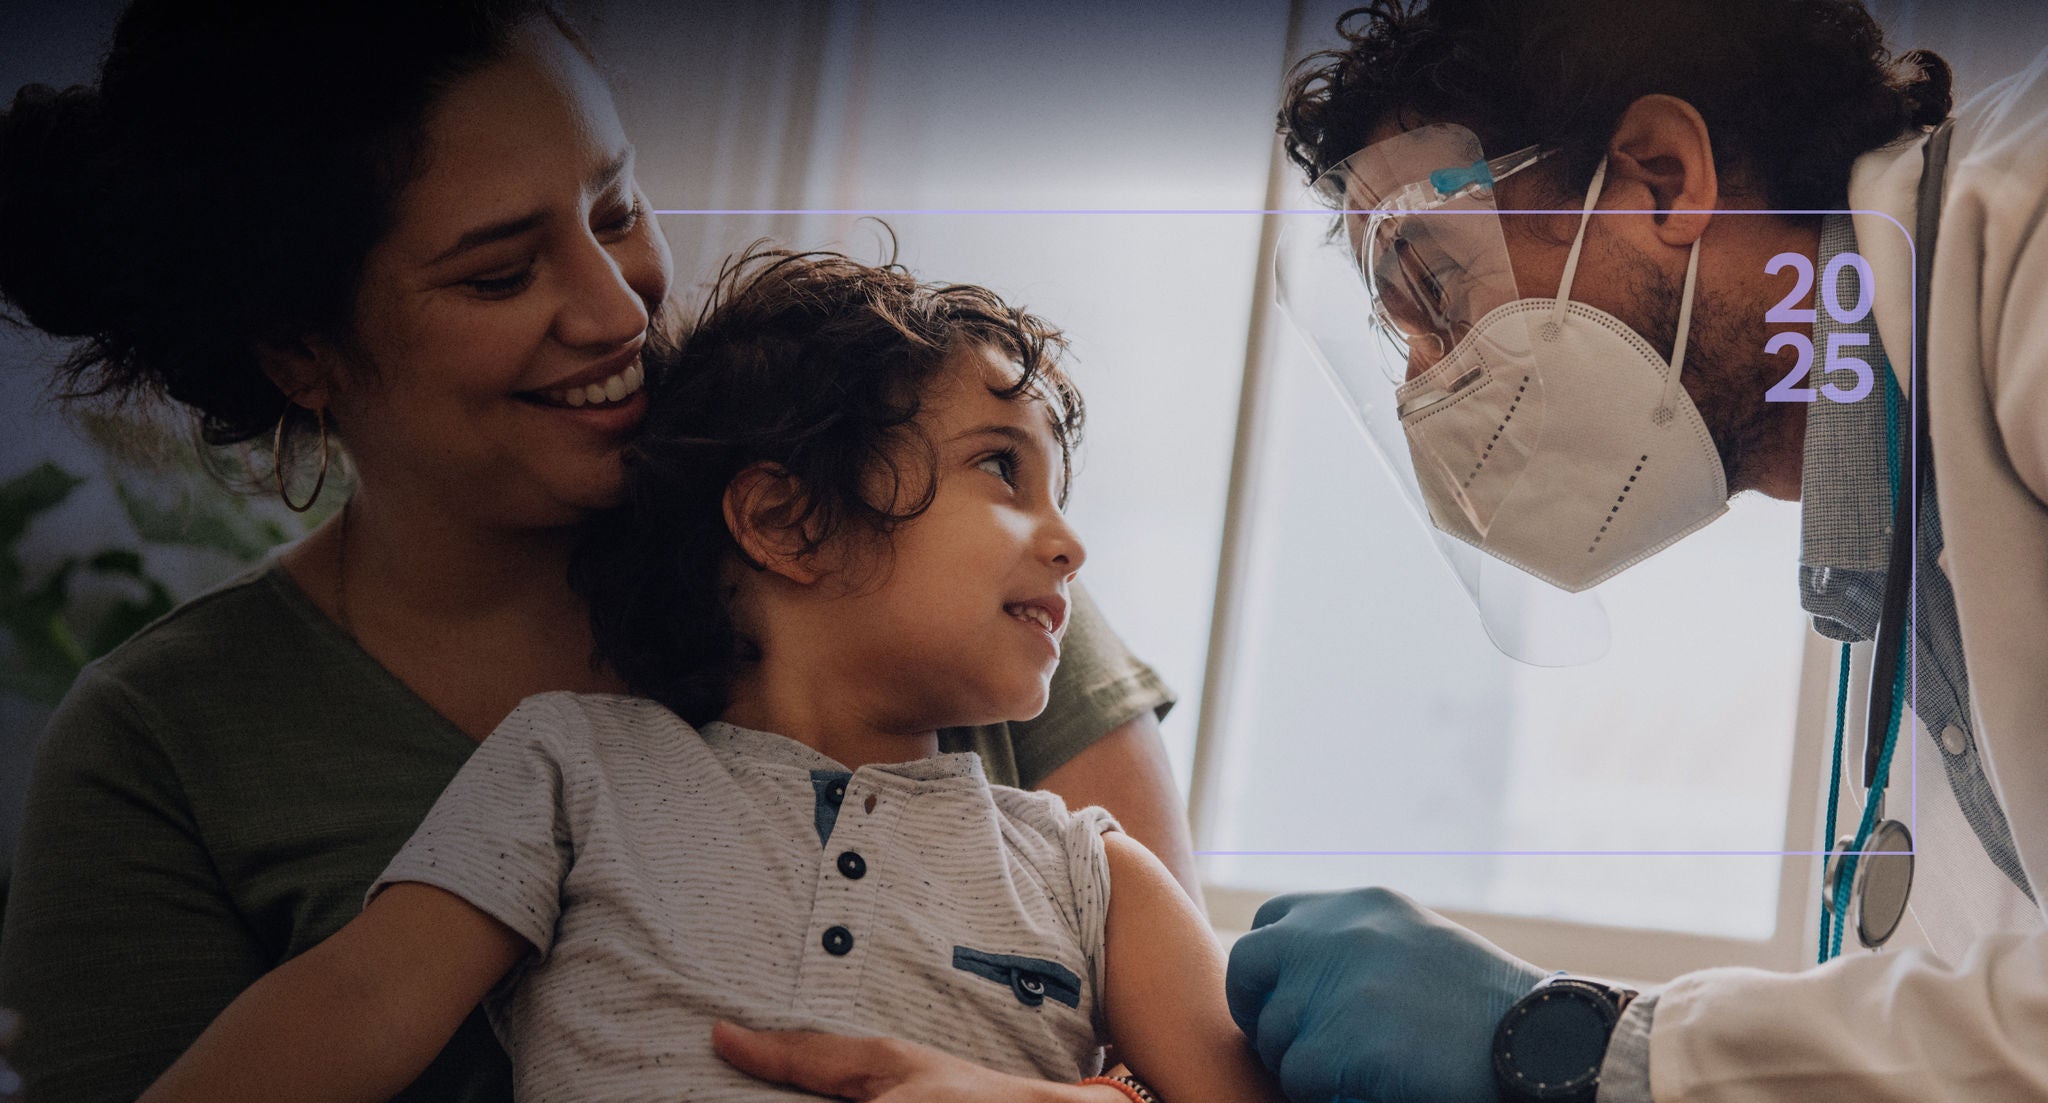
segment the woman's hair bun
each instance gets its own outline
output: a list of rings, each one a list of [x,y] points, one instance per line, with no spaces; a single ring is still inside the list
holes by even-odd
[[[21,88],[0,120],[0,298],[5,298],[29,324],[63,338],[97,335],[110,325],[107,281],[94,277],[93,263],[104,258],[105,238],[96,232],[103,223],[110,160],[109,137],[98,91],[88,86],[76,86],[61,90],[35,83]]]

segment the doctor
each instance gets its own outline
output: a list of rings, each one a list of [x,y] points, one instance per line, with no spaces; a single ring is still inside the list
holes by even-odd
[[[1798,596],[1824,636],[1868,640],[1879,628],[1895,502],[1913,503],[1914,405],[1929,418],[1913,560],[1912,707],[1899,734],[1945,768],[1922,789],[1910,914],[1894,925],[1852,877],[1849,929],[1886,946],[1793,974],[1713,968],[1638,995],[1603,982],[1552,976],[1385,889],[1271,900],[1230,958],[1230,1002],[1238,1023],[1298,1103],[1572,1099],[1608,1102],[2048,1099],[2048,519],[2048,53],[1955,111],[1946,133],[1929,140],[1950,111],[1947,66],[1929,54],[1890,58],[1878,28],[1855,0],[1441,0],[1420,11],[1381,1],[1339,23],[1349,45],[1305,61],[1281,111],[1289,155],[1345,217],[1341,244],[1372,286],[1377,323],[1407,344],[1408,378],[1388,383],[1430,516],[1438,527],[1563,590],[1583,590],[1707,523],[1742,489],[1803,502]],[[1570,213],[1452,220],[1398,212],[1486,208]],[[1916,338],[1924,337],[1924,393],[1908,404]],[[1917,310],[1915,264],[1932,247],[1931,278]]]

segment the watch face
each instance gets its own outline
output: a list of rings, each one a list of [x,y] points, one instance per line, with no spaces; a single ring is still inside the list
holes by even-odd
[[[1496,1066],[1506,1084],[1528,1099],[1591,1098],[1589,1090],[1595,1083],[1617,1017],[1613,1004],[1606,996],[1585,987],[1562,983],[1545,986],[1515,1006],[1502,1022],[1496,1042]]]

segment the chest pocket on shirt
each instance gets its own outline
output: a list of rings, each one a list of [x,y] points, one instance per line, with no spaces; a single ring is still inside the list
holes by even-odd
[[[1057,962],[1035,958],[982,951],[955,945],[953,952],[953,967],[1009,987],[1019,1002],[1025,1006],[1038,1007],[1048,998],[1072,1008],[1078,1008],[1080,993],[1080,979],[1074,972]]]

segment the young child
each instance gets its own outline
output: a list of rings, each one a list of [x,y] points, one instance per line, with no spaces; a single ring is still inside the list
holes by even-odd
[[[1033,717],[1044,707],[1084,546],[1061,513],[1084,407],[1057,361],[1060,333],[981,288],[919,284],[899,267],[757,248],[727,267],[702,318],[655,384],[648,421],[629,458],[627,502],[596,523],[574,571],[607,661],[644,697],[544,694],[525,701],[481,746],[371,891],[361,917],[243,993],[151,1090],[145,1100],[383,1100],[412,1081],[480,999],[512,1056],[520,1099],[769,1100],[800,1094],[745,1077],[713,1053],[712,1024],[892,1036],[943,1050],[988,1070],[970,1097],[1125,1103],[1136,1094],[1097,1082],[1106,1043],[1167,1103],[1280,1099],[1225,1009],[1222,956],[1204,922],[1159,863],[1098,808],[1069,812],[1056,795],[989,786],[974,754],[937,754],[936,729]]]

